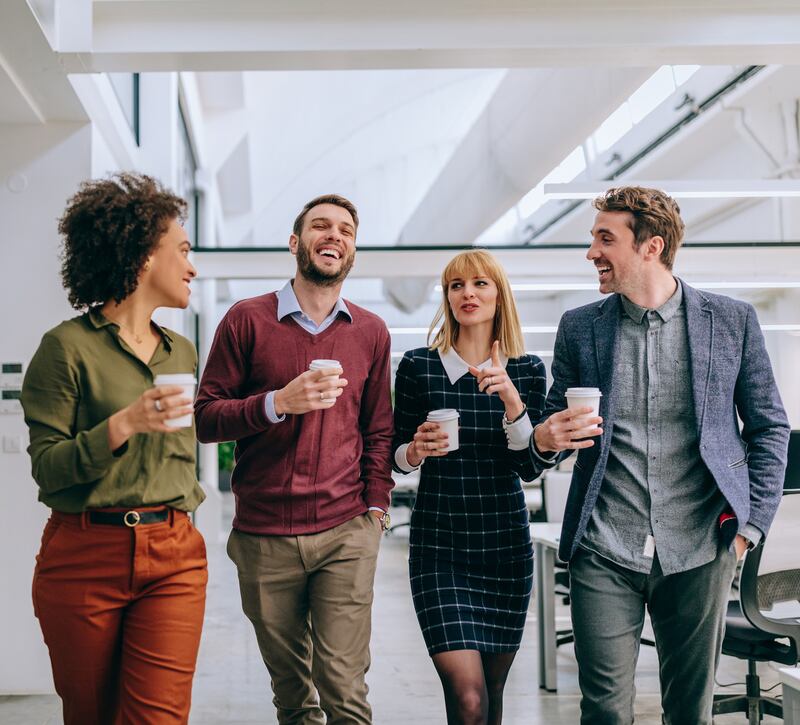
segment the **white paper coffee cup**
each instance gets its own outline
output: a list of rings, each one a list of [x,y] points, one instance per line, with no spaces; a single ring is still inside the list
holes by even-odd
[[[448,447],[444,450],[453,451],[459,449],[459,412],[454,409],[439,409],[428,412],[427,421],[438,423],[441,431],[448,433]]]
[[[599,411],[600,399],[602,395],[598,387],[575,387],[566,389],[567,409],[573,409],[591,406],[592,410],[591,416],[599,416]],[[596,428],[599,426],[595,425],[591,428]]]
[[[175,374],[159,374],[154,379],[154,386],[180,386],[183,387],[182,396],[194,400],[195,390],[197,381],[193,374],[189,373],[179,373]],[[167,426],[178,428],[189,427],[192,425],[193,413],[190,412],[183,416],[165,420]]]
[[[334,368],[343,369],[339,361],[331,359],[314,359],[309,365],[309,370],[321,370]],[[331,397],[326,400],[330,403],[330,408],[334,405],[337,399],[336,397]],[[339,377],[338,375],[334,376],[327,376],[333,378],[332,382],[338,381]]]

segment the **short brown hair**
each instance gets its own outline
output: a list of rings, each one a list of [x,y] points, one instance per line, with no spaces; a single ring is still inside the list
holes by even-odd
[[[683,240],[685,225],[680,216],[680,209],[675,200],[661,190],[636,186],[611,188],[593,201],[594,208],[602,212],[626,212],[630,214],[629,225],[634,235],[634,246],[638,249],[646,240],[659,235],[664,241],[664,247],[660,257],[661,261],[668,270],[672,270],[675,256]]]
[[[183,220],[187,209],[187,203],[150,176],[124,171],[105,179],[85,181],[68,201],[66,209],[58,224],[58,230],[63,239],[61,276],[70,304],[78,310],[99,305],[111,300],[119,303],[136,289],[141,271],[147,259],[153,252],[174,219]]]
[[[305,218],[308,212],[317,205],[326,204],[332,204],[343,208],[349,212],[353,219],[354,225],[354,230],[357,231],[359,222],[357,210],[354,204],[344,197],[336,194],[329,194],[316,197],[305,204],[303,208],[294,221],[293,230],[293,234],[299,237],[302,231]]]
[[[428,338],[430,349],[440,350],[442,354],[447,354],[457,341],[460,326],[453,313],[448,300],[449,283],[454,279],[467,279],[474,276],[485,276],[492,280],[497,287],[498,291],[492,341],[499,340],[501,352],[509,358],[518,358],[525,353],[524,342],[519,317],[510,284],[504,269],[491,253],[482,249],[475,249],[459,253],[450,261],[442,272],[441,281],[443,298],[429,329]],[[441,321],[441,326],[437,332],[436,327]]]

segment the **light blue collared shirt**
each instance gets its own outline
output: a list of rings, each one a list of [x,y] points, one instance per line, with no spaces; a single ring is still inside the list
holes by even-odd
[[[304,313],[293,290],[291,279],[277,293],[278,304],[277,317],[280,321],[289,316],[306,331],[314,335],[320,334],[333,323],[341,311],[352,323],[352,316],[343,299],[339,297],[331,313],[318,325],[308,316]],[[275,411],[274,402],[275,391],[270,391],[265,398],[265,409],[268,420],[272,423],[277,423],[285,420],[285,415],[279,417]]]

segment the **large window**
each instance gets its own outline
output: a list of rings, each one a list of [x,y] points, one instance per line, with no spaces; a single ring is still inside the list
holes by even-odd
[[[199,236],[199,212],[200,196],[196,186],[196,180],[197,162],[183,110],[179,104],[179,125],[176,193],[184,198],[188,203],[187,218],[185,222],[185,228],[193,246],[200,246],[202,242]]]
[[[108,77],[124,115],[131,129],[136,145],[140,145],[139,102],[139,73],[108,73]]]

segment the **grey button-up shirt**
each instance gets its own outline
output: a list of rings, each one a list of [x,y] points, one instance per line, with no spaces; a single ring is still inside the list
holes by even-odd
[[[610,452],[602,486],[581,545],[622,566],[638,572],[649,573],[655,558],[646,555],[647,536],[654,536],[655,551],[664,574],[673,574],[700,566],[714,559],[718,551],[718,517],[726,508],[726,502],[700,457],[692,391],[687,329],[682,288],[679,282],[676,291],[658,310],[646,310],[623,296],[614,382],[616,405]]]

